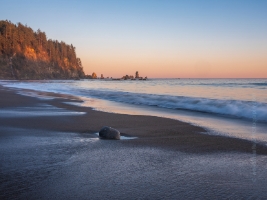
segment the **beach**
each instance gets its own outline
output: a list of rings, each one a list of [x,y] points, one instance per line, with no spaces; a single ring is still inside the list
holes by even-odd
[[[1,111],[0,115],[1,169],[1,199],[105,199],[138,199],[214,198],[227,199],[256,197],[265,198],[266,172],[265,166],[267,150],[266,146],[253,143],[253,141],[207,134],[205,129],[172,119],[150,116],[118,114],[96,111],[91,108],[72,105],[65,102],[82,102],[75,96],[39,92],[40,98],[21,95],[21,89],[12,89],[0,86],[1,97],[0,104]],[[116,141],[98,139],[96,133],[104,126],[110,126],[119,130],[123,136],[135,138]]]
[[[0,200],[125,200],[228,199],[267,199],[267,39],[267,1],[150,1],[146,0],[124,1],[37,1],[21,0],[19,1],[3,1],[0,22]]]
[[[122,142],[129,142],[137,144],[152,145],[166,147],[172,147],[182,151],[196,152],[203,151],[213,152],[214,151],[236,151],[252,153],[251,147],[254,142],[228,137],[216,136],[205,134],[206,130],[200,127],[191,125],[186,123],[175,120],[151,116],[131,115],[108,113],[94,110],[90,108],[66,104],[66,102],[77,102],[82,101],[77,98],[71,96],[59,95],[51,93],[48,95],[58,97],[54,99],[40,99],[28,97],[16,94],[14,91],[1,87],[1,108],[27,107],[30,111],[33,106],[47,104],[54,107],[70,111],[74,113],[69,115],[42,116],[34,117],[29,116],[12,119],[13,118],[1,118],[1,126],[16,127],[30,129],[38,129],[63,132],[87,133],[91,134],[96,133],[104,126],[110,126],[119,130],[123,135],[127,135],[140,138],[138,140],[124,141]],[[267,154],[267,149],[263,146],[259,145],[257,153],[262,154]],[[84,114],[78,114],[79,112]]]

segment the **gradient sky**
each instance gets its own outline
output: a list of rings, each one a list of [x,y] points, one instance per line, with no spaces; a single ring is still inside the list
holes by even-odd
[[[132,75],[138,70],[141,76],[169,78],[179,77],[184,78],[267,78],[267,0],[187,0],[182,1],[176,0],[93,0],[0,0],[1,6],[0,17],[1,21],[7,19],[14,23],[20,22],[29,26],[35,30],[39,28],[46,32],[47,38],[61,40],[76,47],[77,56],[81,58],[85,73],[96,72],[99,77],[101,73],[105,76],[120,77],[126,74]]]

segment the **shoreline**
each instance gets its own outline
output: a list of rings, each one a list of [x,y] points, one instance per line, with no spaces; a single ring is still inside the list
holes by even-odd
[[[0,108],[6,108],[10,109],[22,107],[26,107],[29,109],[39,104],[46,104],[57,108],[75,112],[85,112],[85,114],[79,115],[42,116],[34,117],[26,117],[6,118],[1,116],[0,126],[30,129],[38,129],[50,131],[70,132],[79,133],[95,133],[99,131],[102,126],[110,126],[117,129],[124,135],[138,137],[138,139],[130,140],[121,140],[125,145],[146,146],[175,150],[191,153],[235,152],[240,152],[253,153],[254,142],[246,140],[222,136],[205,134],[205,128],[194,126],[190,124],[176,120],[153,116],[133,115],[108,113],[100,111],[96,111],[88,107],[81,107],[64,103],[65,102],[81,102],[81,100],[72,98],[70,95],[61,95],[50,93],[51,97],[57,97],[53,99],[43,99],[16,94],[16,91],[23,91],[22,89],[16,90],[0,86],[0,93],[1,97],[0,104]],[[257,154],[267,155],[267,147],[257,143]]]

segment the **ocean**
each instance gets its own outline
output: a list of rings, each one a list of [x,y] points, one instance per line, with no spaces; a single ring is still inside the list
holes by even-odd
[[[54,80],[32,81],[1,81],[0,83],[7,87],[35,90],[45,92],[50,92],[73,95],[82,98],[85,102],[77,105],[84,106],[88,106],[101,111],[127,114],[138,115],[150,115],[175,119],[183,121],[206,128],[209,134],[216,134],[245,139],[261,142],[267,144],[267,79],[149,79],[145,81],[135,80],[121,80],[119,81],[104,79],[77,80]],[[23,93],[26,95],[35,95],[32,93]]]

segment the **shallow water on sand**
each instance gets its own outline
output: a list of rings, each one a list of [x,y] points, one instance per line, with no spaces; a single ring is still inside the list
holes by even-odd
[[[8,118],[25,117],[29,117],[48,116],[55,116],[74,115],[81,115],[86,113],[84,112],[78,112],[70,111],[52,106],[48,104],[39,104],[39,105],[28,107],[8,108],[1,108],[0,117],[1,118]]]
[[[65,102],[68,104],[72,104],[78,106],[92,107],[96,110],[105,112],[125,114],[134,115],[147,115],[168,118],[174,119],[182,121],[198,126],[204,127],[208,132],[205,134],[221,135],[231,137],[244,139],[261,143],[267,145],[267,124],[265,123],[253,122],[253,120],[243,120],[235,118],[225,118],[224,116],[216,115],[211,115],[206,113],[196,112],[181,110],[171,110],[163,108],[143,106],[138,105],[130,105],[125,103],[121,103],[103,100],[92,98],[80,98],[85,102]]]
[[[71,80],[39,81],[0,81],[0,84],[8,87],[37,90],[37,93],[22,90],[18,93],[43,98],[52,98],[44,93],[46,92],[54,92],[58,94],[67,94],[82,98],[85,102],[79,105],[92,107],[97,110],[134,115],[150,115],[175,119],[193,124],[208,129],[210,134],[216,134],[256,141],[267,145],[267,93],[263,91],[267,90],[267,79],[151,79],[147,81],[117,81],[91,80],[75,81]],[[39,93],[43,90],[43,96]]]
[[[267,157],[250,154],[234,153],[191,154],[155,148],[133,146],[130,140],[113,141],[107,140],[100,140],[93,134],[86,134],[51,132],[39,130],[16,129],[8,127],[0,127],[0,134],[0,174],[0,199],[127,199],[186,199],[205,198],[209,199],[220,198],[227,199],[254,198],[266,199],[267,173],[266,169]]]

